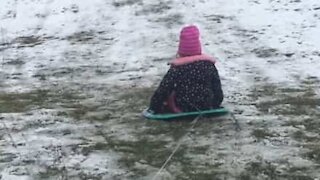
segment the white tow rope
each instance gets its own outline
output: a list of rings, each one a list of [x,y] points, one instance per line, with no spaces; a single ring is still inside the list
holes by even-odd
[[[181,137],[176,146],[172,152],[161,167],[157,172],[155,175],[152,179],[152,180],[156,180],[156,179],[159,175],[169,162],[177,151],[181,145],[183,141],[185,136],[189,134],[188,133],[195,127],[195,125],[202,116],[202,114],[198,115],[191,123],[192,125],[188,130],[188,131],[185,135]]]

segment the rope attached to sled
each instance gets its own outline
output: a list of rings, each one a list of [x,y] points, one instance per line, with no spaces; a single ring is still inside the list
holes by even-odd
[[[183,139],[190,131],[191,130],[195,127],[195,125],[202,116],[203,115],[201,115],[197,116],[191,123],[192,125],[191,127],[186,134],[182,137],[181,138],[180,140],[173,151],[172,152],[164,163],[153,178],[152,179],[152,180],[156,180],[156,179],[161,172],[166,166],[172,158],[177,151],[181,145],[183,141]]]
[[[192,125],[189,129],[187,133],[183,136],[181,138],[176,146],[172,152],[161,167],[152,179],[152,180],[156,180],[156,179],[158,176],[166,166],[172,158],[177,151],[181,145],[185,136],[189,134],[188,133],[195,127],[195,125],[202,116],[202,114],[198,115],[191,123]]]
[[[195,125],[198,121],[203,115],[203,114],[199,108],[192,103],[190,102],[186,99],[184,99],[187,103],[196,109],[199,113],[199,115],[191,122],[192,126],[189,128],[187,133],[183,136],[180,139],[176,146],[172,152],[161,167],[157,172],[153,178],[152,179],[152,180],[156,180],[156,179],[162,171],[167,165],[174,155],[177,152],[183,141],[183,139],[195,126]],[[241,131],[241,128],[239,123],[235,116],[232,112],[229,112],[230,115],[232,119],[235,126],[235,130],[237,131]]]
[[[158,176],[166,166],[172,158],[177,151],[181,145],[185,136],[189,134],[188,133],[195,127],[195,125],[198,121],[203,115],[203,114],[199,108],[192,103],[190,102],[186,99],[184,99],[187,103],[196,109],[199,113],[199,115],[189,124],[192,124],[192,126],[190,127],[185,135],[181,137],[179,141],[176,146],[172,152],[161,167],[152,179],[152,180],[156,180],[156,179]]]
[[[237,118],[235,116],[233,112],[229,112],[230,115],[232,119],[235,126],[235,130],[237,131],[241,131],[241,127],[239,123]]]

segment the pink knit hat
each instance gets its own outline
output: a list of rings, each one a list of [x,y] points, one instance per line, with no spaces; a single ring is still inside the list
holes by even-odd
[[[181,56],[187,56],[200,55],[201,53],[201,46],[199,34],[200,34],[199,30],[195,25],[192,25],[185,27],[181,30],[180,34],[180,38],[179,45],[178,54]]]

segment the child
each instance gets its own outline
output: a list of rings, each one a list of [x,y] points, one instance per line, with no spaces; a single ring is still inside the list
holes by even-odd
[[[149,110],[154,113],[163,113],[168,112],[175,113],[205,110],[219,107],[223,99],[223,93],[221,88],[221,84],[217,69],[214,64],[215,60],[208,56],[202,54],[198,28],[193,25],[182,28],[180,35],[180,39],[178,52],[177,54],[178,58],[173,61],[169,70],[151,99]]]

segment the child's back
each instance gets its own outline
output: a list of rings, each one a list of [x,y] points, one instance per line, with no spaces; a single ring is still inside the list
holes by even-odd
[[[179,55],[184,57],[175,60],[172,64],[169,70],[163,79],[159,87],[156,91],[151,100],[150,109],[158,113],[163,112],[166,107],[165,103],[170,96],[171,98],[171,102],[169,102],[169,109],[174,112],[185,111],[183,112],[193,111],[216,108],[219,107],[223,99],[223,95],[220,80],[217,69],[214,64],[214,60],[207,56],[201,55],[201,48],[199,38],[199,30],[194,26],[188,26],[182,30],[181,35],[180,33]]]

